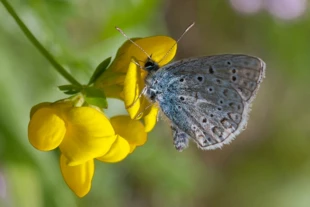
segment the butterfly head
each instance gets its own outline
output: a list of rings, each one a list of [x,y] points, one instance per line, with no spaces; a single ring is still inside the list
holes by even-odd
[[[158,63],[153,60],[150,58],[148,58],[148,59],[144,65],[144,68],[142,68],[148,72],[154,72],[158,70],[159,68],[159,67]]]

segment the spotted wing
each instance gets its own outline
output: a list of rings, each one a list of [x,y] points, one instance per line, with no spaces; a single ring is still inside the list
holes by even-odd
[[[261,59],[245,55],[218,55],[216,56],[204,57],[179,61],[163,67],[158,74],[159,84],[165,84],[166,89],[158,100],[160,106],[165,115],[171,120],[174,137],[174,143],[177,149],[181,150],[187,146],[186,139],[193,138],[199,147],[203,149],[213,149],[221,147],[224,144],[228,143],[245,128],[247,121],[248,114],[250,110],[250,106],[264,77],[265,69],[265,64]],[[160,81],[161,77],[170,81]]]

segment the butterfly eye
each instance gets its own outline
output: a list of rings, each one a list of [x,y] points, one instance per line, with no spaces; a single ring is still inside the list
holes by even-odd
[[[236,73],[236,69],[234,69],[236,68],[232,69],[232,73],[235,74]]]
[[[146,62],[144,66],[145,70],[149,71],[152,70],[153,66],[154,68],[154,62],[153,62],[147,61],[149,62]]]
[[[157,71],[159,69],[159,65],[154,61],[150,59],[148,59],[144,66],[144,70],[149,71],[147,72],[153,71]]]
[[[229,61],[226,62],[227,65],[231,65],[231,62]]]

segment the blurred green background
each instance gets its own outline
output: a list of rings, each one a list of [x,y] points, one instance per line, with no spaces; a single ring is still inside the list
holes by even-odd
[[[192,145],[182,153],[177,152],[173,146],[168,124],[161,120],[149,135],[148,142],[123,161],[116,164],[97,163],[91,192],[82,199],[77,198],[65,184],[60,172],[57,153],[36,151],[29,143],[27,137],[27,129],[30,107],[41,102],[58,100],[65,97],[56,87],[67,83],[51,66],[26,38],[0,3],[0,202],[0,206],[11,207],[81,207],[88,206],[171,207],[206,206],[219,207],[268,206],[291,207],[310,207],[310,112],[309,108],[310,94],[310,42],[310,31],[309,2],[305,0],[119,0],[10,0],[12,5],[26,24],[47,49],[80,81],[86,82],[97,65],[104,59],[114,54],[126,39],[114,29],[115,25],[122,28],[129,37],[142,37],[154,35],[169,35],[176,39],[191,22],[195,21],[197,25],[180,41],[176,59],[188,57],[225,53],[245,53],[261,57],[267,64],[266,78],[254,103],[247,129],[234,141],[220,150],[210,151],[202,151]],[[113,105],[108,114],[126,113],[121,102],[110,100]]]

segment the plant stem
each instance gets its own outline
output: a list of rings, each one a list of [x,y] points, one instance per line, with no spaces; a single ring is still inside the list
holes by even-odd
[[[76,85],[80,86],[81,84],[68,73],[53,57],[42,45],[30,31],[27,27],[19,17],[10,4],[7,0],[1,0],[2,3],[7,10],[14,19],[22,31],[30,41],[40,52],[54,67],[64,78],[74,85]]]

